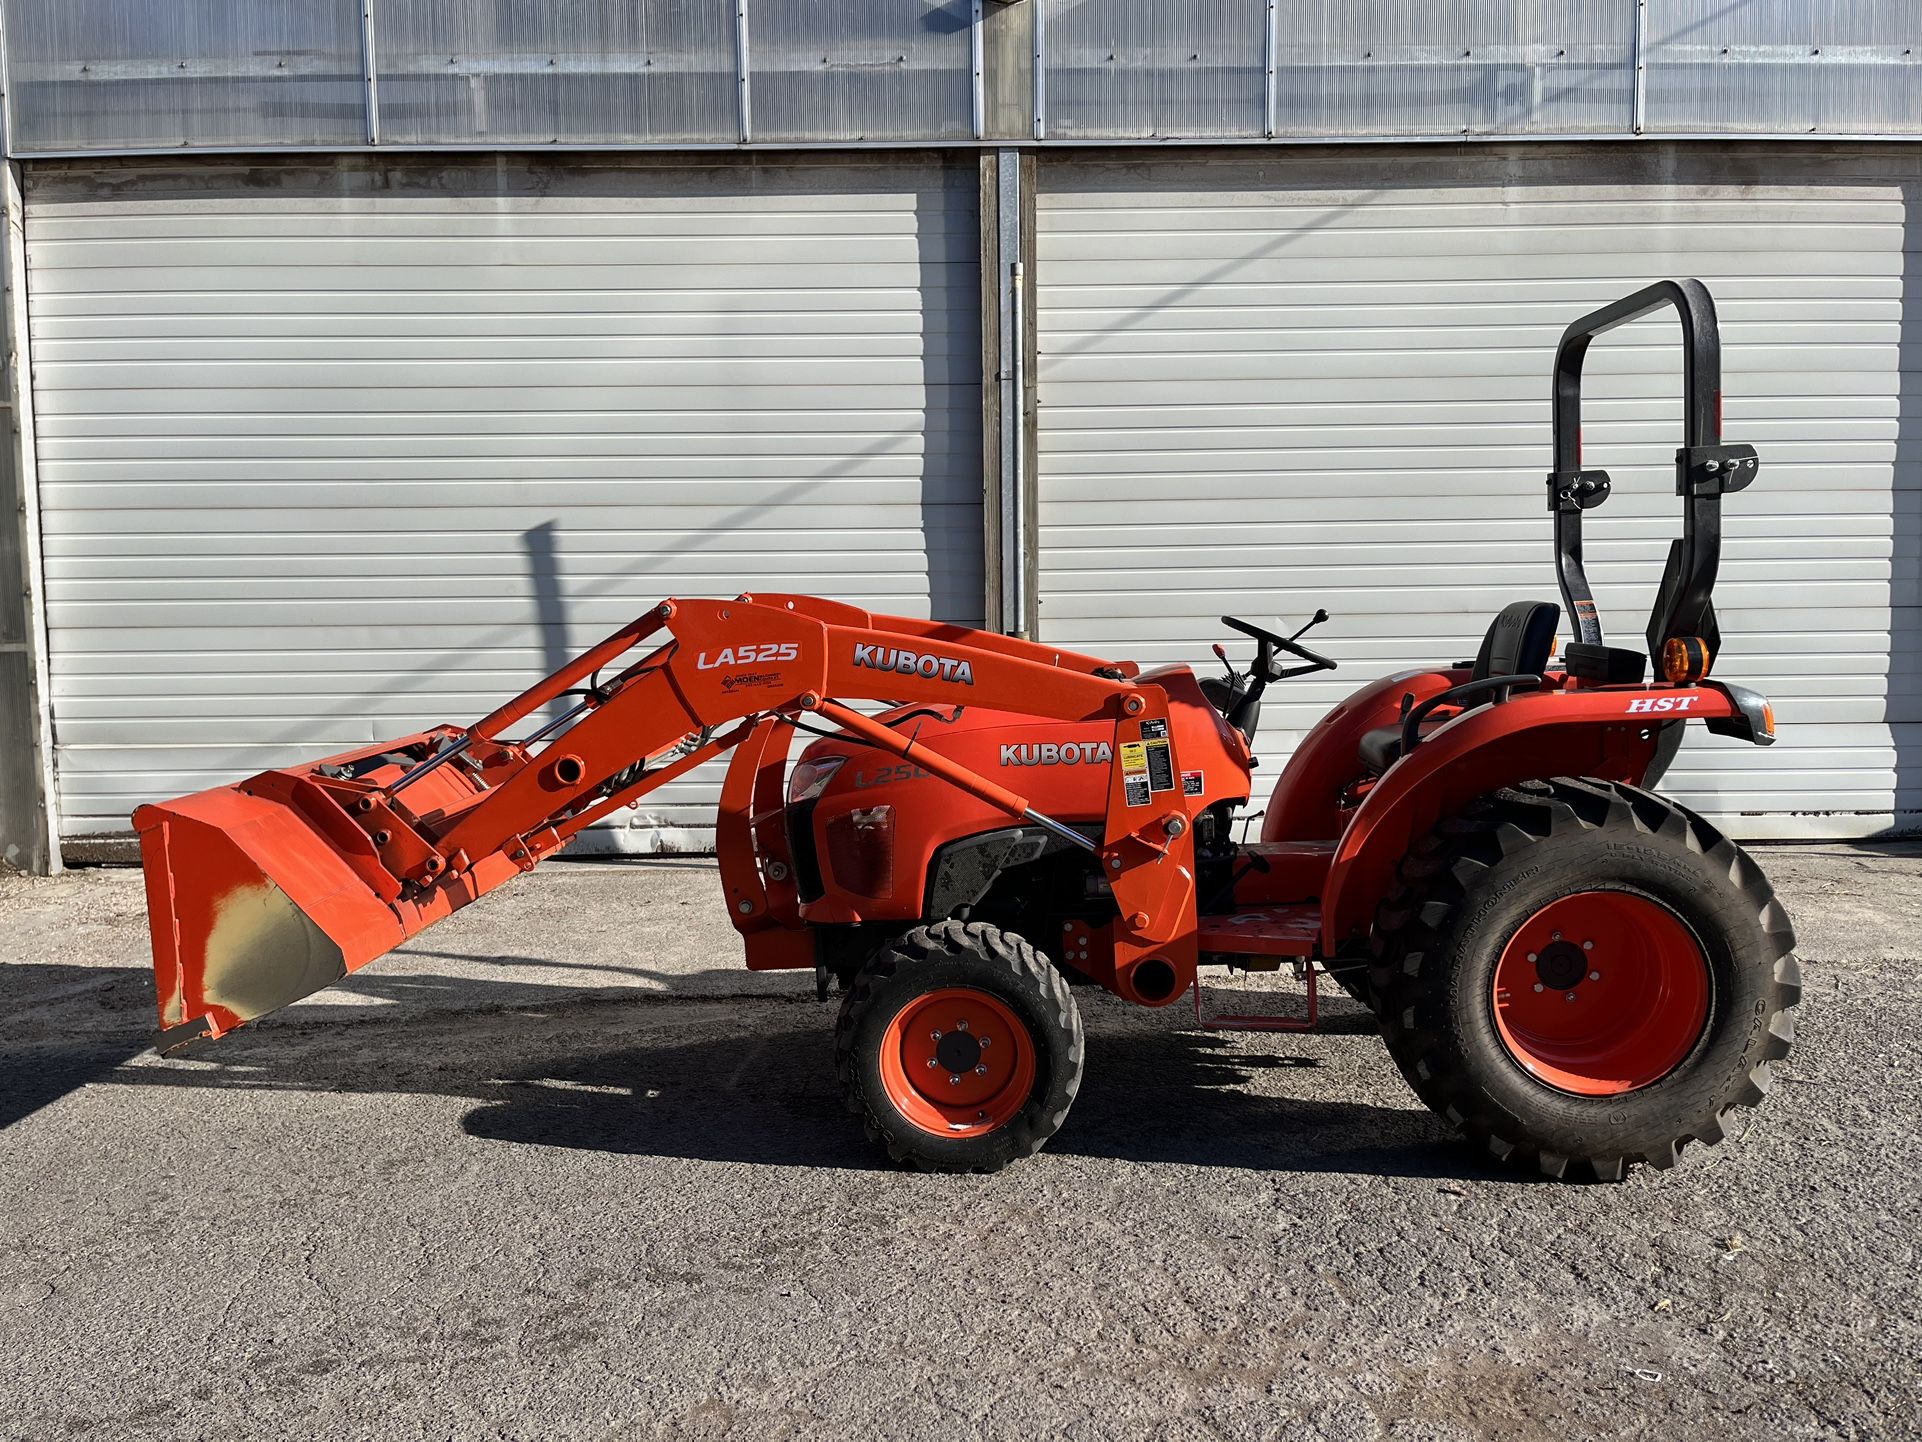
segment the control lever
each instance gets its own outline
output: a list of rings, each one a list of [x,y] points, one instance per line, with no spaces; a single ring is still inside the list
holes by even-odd
[[[1287,639],[1292,642],[1297,640],[1310,629],[1329,620],[1329,613],[1324,609],[1318,608],[1310,619]]]

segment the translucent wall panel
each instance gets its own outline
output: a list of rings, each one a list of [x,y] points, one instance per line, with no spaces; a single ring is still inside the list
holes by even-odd
[[[376,24],[381,138],[395,143],[732,141],[739,139],[734,4],[727,0],[376,0]]]
[[[350,0],[4,0],[14,151],[251,144],[357,144],[366,140],[360,9]]]
[[[748,0],[753,140],[860,141],[963,139],[973,136],[971,0]]]
[[[1634,0],[1375,0],[1279,0],[1278,126],[1280,134],[1345,135],[1624,133],[1632,129]]]
[[[1042,5],[1045,131],[1049,138],[1188,138],[1260,136],[1265,125],[1266,11],[1264,0],[1035,0]]]
[[[1922,4],[1917,0],[1752,0],[1737,6],[1723,0],[1668,0],[1648,8],[1647,129],[1656,132],[1922,134]]]

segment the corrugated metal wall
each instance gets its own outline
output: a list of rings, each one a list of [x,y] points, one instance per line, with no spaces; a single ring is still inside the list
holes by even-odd
[[[917,145],[1032,139],[1050,143],[1282,138],[1710,134],[1893,136],[1922,134],[1922,6],[1908,0],[1104,0],[384,0],[1,0],[12,154],[186,147],[529,145]]]
[[[638,164],[310,165],[36,169],[30,180],[27,229],[61,815],[68,833],[124,829],[132,805],[444,720],[470,720],[665,594],[730,595],[747,588],[827,593],[883,609],[977,621],[982,607],[976,169],[967,162],[686,166]],[[633,818],[630,841],[704,839],[719,782],[708,771]]]
[[[1223,612],[1301,618],[1322,604],[1335,615],[1315,643],[1344,664],[1334,678],[1284,683],[1264,712],[1265,751],[1280,761],[1306,726],[1361,679],[1407,664],[1466,656],[1504,601],[1556,595],[1542,477],[1548,468],[1549,366],[1559,330],[1581,312],[1665,275],[1699,275],[1715,293],[1723,322],[1727,435],[1761,449],[1761,482],[1730,500],[1719,602],[1726,650],[1716,670],[1774,695],[1784,738],[1772,751],[1693,734],[1668,789],[1748,836],[1864,835],[1915,823],[1922,806],[1922,670],[1916,612],[1922,553],[1922,167],[1901,151],[1621,151],[1545,147],[1450,157],[1444,175],[1431,153],[1378,151],[1319,158],[1044,165],[1038,206],[1041,636],[1092,651],[1203,663]],[[1680,349],[1672,315],[1606,337],[1588,361],[1587,457],[1615,475],[1615,496],[1588,520],[1590,574],[1614,640],[1637,646],[1678,511],[1671,458],[1679,437]]]

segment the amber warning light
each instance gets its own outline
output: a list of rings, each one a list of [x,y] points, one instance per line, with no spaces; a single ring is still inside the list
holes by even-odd
[[[1708,674],[1713,657],[1702,637],[1673,637],[1664,644],[1662,656],[1662,671],[1667,681],[1679,684],[1697,681]]]

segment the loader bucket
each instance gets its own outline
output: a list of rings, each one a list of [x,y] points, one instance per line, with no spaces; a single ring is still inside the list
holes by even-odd
[[[390,950],[405,937],[401,922],[323,836],[288,804],[228,788],[218,788],[139,810],[135,816],[145,874],[163,1047],[225,1031],[321,989]]]
[[[132,819],[140,840],[148,904],[162,1050],[227,1031],[313,993],[374,961],[425,927],[518,873],[519,867],[498,856],[425,895],[409,893],[387,868],[367,832],[356,825],[315,772],[329,763],[317,763],[139,808]],[[420,786],[421,800],[455,806],[471,788],[449,767]],[[398,773],[397,765],[367,773],[377,782]]]

